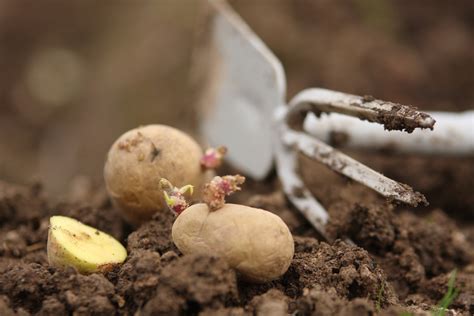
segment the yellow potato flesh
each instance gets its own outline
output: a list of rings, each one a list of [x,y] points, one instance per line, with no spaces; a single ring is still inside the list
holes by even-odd
[[[47,249],[49,264],[56,267],[75,267],[80,273],[89,273],[108,270],[115,265],[123,262],[127,256],[126,250],[119,242],[109,235],[94,228],[86,225],[72,218],[61,216],[54,216],[50,218],[50,224]]]
[[[294,244],[292,236],[287,226],[278,216],[265,210],[234,204],[226,204],[220,209],[210,212],[206,204],[194,204],[184,211],[176,220],[172,229],[172,238],[179,250],[185,254],[198,253],[216,254],[222,257],[247,280],[260,283],[270,281],[278,278],[286,272],[294,255]]]

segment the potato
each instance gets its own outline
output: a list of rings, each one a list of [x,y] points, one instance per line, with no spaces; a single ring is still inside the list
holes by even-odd
[[[127,258],[127,253],[125,249],[119,242],[109,235],[94,228],[86,225],[72,218],[61,216],[54,216],[50,218],[50,226],[48,234],[47,249],[48,260],[51,266],[56,267],[74,267],[81,273],[104,272],[110,270],[116,265],[121,263]]]
[[[207,204],[201,203],[190,206],[178,216],[172,228],[172,237],[175,244],[183,254],[203,253],[212,254],[217,254],[222,257],[248,281],[259,283],[267,282],[278,278],[286,272],[292,260],[294,253],[294,244],[292,236],[286,224],[276,215],[265,210],[234,204],[225,204],[217,210],[211,212]]]
[[[132,224],[137,225],[149,219],[155,212],[167,210],[162,191],[158,187],[161,178],[166,178],[178,186],[189,184],[198,188],[209,178],[207,173],[201,166],[200,161],[204,153],[199,145],[190,137],[184,133],[174,128],[162,125],[148,125],[131,130],[119,137],[112,146],[108,154],[104,170],[104,176],[107,189],[112,201],[121,211],[125,219]]]

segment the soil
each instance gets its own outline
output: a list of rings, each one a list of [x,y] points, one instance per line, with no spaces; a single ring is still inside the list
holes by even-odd
[[[456,286],[461,291],[451,306],[466,315],[473,312],[474,284],[473,244],[451,218],[438,208],[419,215],[403,208],[396,208],[366,188],[342,178],[333,172],[302,157],[301,167],[308,171],[304,175],[313,192],[329,209],[332,218],[327,230],[335,241],[330,244],[316,239],[311,228],[288,204],[274,179],[268,180],[275,191],[270,193],[236,196],[239,202],[272,210],[286,221],[294,234],[295,256],[289,269],[281,279],[264,284],[251,284],[239,279],[238,275],[219,257],[202,255],[182,256],[170,240],[170,229],[175,216],[170,213],[157,213],[150,221],[135,229],[128,226],[108,201],[103,190],[93,190],[83,197],[88,206],[75,202],[52,203],[43,193],[39,185],[23,186],[0,183],[0,215],[3,219],[0,228],[0,306],[6,315],[45,315],[70,313],[76,315],[134,315],[176,315],[180,314],[225,315],[285,315],[290,312],[299,315],[344,315],[381,313],[389,315],[409,311],[417,313],[428,311],[446,293],[449,274],[455,267],[459,269]],[[72,216],[111,234],[127,245],[129,256],[124,264],[105,274],[80,275],[74,269],[60,270],[50,267],[47,262],[45,248],[49,216],[54,213]],[[259,192],[259,184],[250,182],[249,188]],[[324,181],[326,186],[319,185],[318,181]]]
[[[327,229],[331,242],[321,240],[305,219],[286,200],[275,173],[260,182],[247,181],[242,192],[232,197],[230,201],[266,209],[279,215],[289,226],[295,240],[295,256],[287,272],[279,280],[259,285],[244,282],[223,259],[213,255],[182,255],[172,242],[170,232],[174,217],[171,213],[158,213],[149,221],[139,227],[129,226],[110,202],[103,185],[87,179],[74,182],[66,198],[59,203],[56,196],[47,196],[40,184],[20,185],[0,181],[0,315],[279,315],[408,315],[429,315],[447,291],[449,276],[457,268],[455,287],[460,291],[450,306],[449,315],[474,315],[474,157],[432,157],[394,154],[389,148],[381,152],[347,152],[353,157],[392,178],[408,184],[428,198],[429,206],[413,208],[397,204],[303,156],[299,160],[299,169],[306,185],[331,214]],[[341,90],[361,94],[378,91],[376,97],[441,110],[464,110],[473,104],[472,79],[468,65],[472,65],[472,3],[460,1],[456,7],[439,2],[428,7],[414,2],[391,2],[403,21],[401,25],[387,25],[366,16],[362,23],[353,6],[357,1],[346,4],[324,1],[279,2],[271,6],[262,4],[250,6],[235,1],[236,8],[282,59],[288,72],[290,91],[294,92],[309,86],[337,87]],[[46,245],[49,216],[59,214],[73,217],[112,235],[126,246],[129,256],[124,264],[104,274],[81,275],[72,269],[61,270],[48,266]],[[335,135],[334,145],[344,145],[344,135]],[[273,19],[288,28],[282,31],[279,25],[263,23]],[[381,33],[370,31],[365,23],[373,23]],[[368,41],[380,33],[384,40]],[[294,47],[307,47],[296,54]],[[310,77],[308,68],[319,74]],[[295,35],[287,37],[282,42],[281,34]],[[312,57],[325,53],[325,59]],[[262,12],[266,12],[268,19],[261,19]],[[369,102],[373,97],[367,96],[363,99]],[[420,54],[428,54],[425,61]],[[341,28],[342,22],[350,27]]]

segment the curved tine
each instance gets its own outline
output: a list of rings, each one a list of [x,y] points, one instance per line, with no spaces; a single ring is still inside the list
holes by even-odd
[[[386,130],[404,130],[410,133],[416,128],[426,128],[433,129],[435,121],[430,115],[416,110],[412,107],[385,101],[377,100],[369,96],[362,97],[324,89],[316,88],[303,90],[299,93],[291,100],[289,112],[287,118],[287,123],[297,122],[302,124],[305,115],[302,117],[301,113],[313,112],[317,114],[324,112],[330,113],[335,112],[382,124]]]
[[[287,128],[281,135],[283,143],[288,146],[293,146],[309,157],[318,161],[328,166],[333,170],[363,184],[384,196],[388,198],[398,200],[413,206],[420,204],[428,204],[426,198],[420,193],[415,191],[407,185],[400,183],[388,178],[335,149],[325,143],[302,132],[298,132]]]
[[[275,145],[276,157],[276,168],[285,193],[294,206],[297,208],[310,223],[326,241],[329,241],[325,229],[325,225],[329,218],[329,216],[326,210],[313,196],[305,186],[302,180],[296,171],[297,165],[297,153],[290,148],[284,146],[284,145],[278,138]]]

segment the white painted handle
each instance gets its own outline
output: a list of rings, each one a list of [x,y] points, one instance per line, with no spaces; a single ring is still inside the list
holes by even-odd
[[[352,117],[335,113],[323,115],[319,118],[312,114],[307,115],[304,124],[304,131],[329,144],[336,135],[343,139],[341,145],[345,147],[375,149],[388,149],[400,152],[443,155],[474,155],[474,111],[458,112],[428,112],[437,121],[433,130],[416,130],[411,134],[398,131],[385,131],[381,125],[371,123]]]

